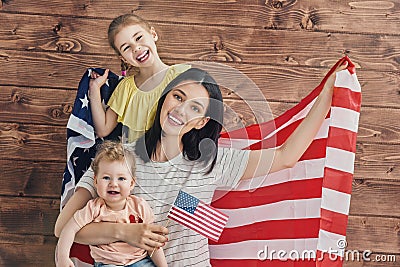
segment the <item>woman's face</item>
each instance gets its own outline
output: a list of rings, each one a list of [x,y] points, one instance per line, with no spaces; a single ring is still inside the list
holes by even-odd
[[[207,90],[199,83],[192,81],[184,81],[170,91],[167,95],[161,109],[160,118],[160,122],[163,132],[167,135],[173,135],[182,137],[186,133],[194,128],[199,129],[203,127],[208,122],[209,118],[205,116],[210,100]]]

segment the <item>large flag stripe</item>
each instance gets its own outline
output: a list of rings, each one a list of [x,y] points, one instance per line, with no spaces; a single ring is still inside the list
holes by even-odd
[[[293,168],[289,169],[285,169],[268,175],[268,179],[265,177],[259,177],[242,181],[235,187],[235,191],[252,191],[261,187],[273,185],[291,181],[300,180],[312,179],[317,178],[322,178],[324,175],[325,158],[320,159],[306,160],[297,162]],[[227,192],[225,191],[217,191],[214,195],[216,200],[219,196],[220,198],[219,192]]]
[[[320,222],[320,218],[308,218],[306,219],[298,219],[280,220],[264,221],[233,228],[225,228],[219,239],[218,244],[224,244],[241,242],[247,240],[263,240],[284,239],[307,238],[318,238],[318,230]],[[237,235],[238,232],[247,233],[244,235]],[[210,242],[210,244],[215,244],[217,243]]]
[[[326,167],[346,172],[353,174],[354,172],[354,167],[355,153],[346,151],[347,150],[338,149],[331,147],[327,147],[326,150],[327,159],[326,160]]]
[[[346,230],[348,218],[348,215],[346,215],[321,208],[321,223],[320,228],[325,231],[335,233],[339,235],[345,236],[346,234]]]
[[[332,107],[331,110],[331,126],[334,127],[345,129],[356,133],[358,128],[359,117],[359,113],[355,111],[352,110],[339,107]]]
[[[351,194],[352,188],[352,180],[353,176],[351,173],[343,172],[338,170],[332,169],[327,167],[326,169],[325,167],[325,177],[329,178],[328,179],[324,179],[323,186],[325,188],[326,188],[338,191],[343,193],[350,194]]]
[[[336,91],[332,100],[332,107],[339,107],[349,109],[358,112],[360,111],[361,101],[361,93],[352,91],[347,88],[335,88]]]
[[[232,209],[242,208],[263,205],[286,200],[320,198],[321,196],[322,178],[314,178],[316,179],[311,179],[288,182],[260,188],[252,192],[240,191],[231,191],[220,198],[213,201],[214,208]]]
[[[253,223],[265,221],[278,220],[300,219],[313,218],[319,218],[321,214],[320,215],[321,198],[317,198],[313,199],[303,199],[282,201],[274,203],[246,208],[229,210],[231,209],[224,209],[223,212],[230,216],[225,229],[247,225],[249,224],[249,218],[252,218]]]
[[[329,135],[330,135],[327,141],[327,146],[330,147],[339,149],[355,153],[356,151],[356,143],[357,133],[353,132],[347,130],[334,127],[331,127],[330,130]]]
[[[322,188],[322,195],[321,208],[328,210],[346,215],[348,215],[350,206],[350,197],[352,197],[348,194],[344,193],[334,190],[326,188]]]

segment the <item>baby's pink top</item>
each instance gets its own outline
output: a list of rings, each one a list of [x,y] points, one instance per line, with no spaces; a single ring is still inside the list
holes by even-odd
[[[150,207],[144,199],[132,195],[127,198],[127,202],[125,207],[123,210],[117,211],[110,210],[106,205],[103,199],[99,198],[90,200],[85,207],[74,214],[74,218],[76,222],[81,228],[92,222],[104,222],[127,223],[153,223],[154,219],[153,213]],[[147,256],[147,252],[143,249],[132,246],[124,242],[115,242],[107,245],[90,246],[91,251],[91,255],[96,262],[101,262],[106,264],[125,265],[131,264],[140,260]]]

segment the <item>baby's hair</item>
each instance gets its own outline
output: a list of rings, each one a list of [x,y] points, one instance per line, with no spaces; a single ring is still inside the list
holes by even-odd
[[[117,17],[110,23],[108,31],[108,40],[111,47],[116,51],[119,56],[120,54],[119,49],[116,47],[114,41],[115,41],[115,37],[121,30],[123,28],[127,26],[134,25],[139,25],[149,32],[150,32],[151,28],[150,24],[142,18],[134,14],[129,13]]]
[[[122,143],[116,141],[106,140],[101,144],[97,146],[97,152],[95,157],[91,165],[95,175],[97,175],[99,170],[99,165],[102,160],[111,161],[125,161],[125,164],[127,164],[128,169],[133,179],[135,179],[136,166],[134,157],[133,157],[132,153],[125,149]]]

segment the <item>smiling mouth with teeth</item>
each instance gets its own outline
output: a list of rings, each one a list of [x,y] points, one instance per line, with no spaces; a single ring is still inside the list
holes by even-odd
[[[119,192],[115,191],[107,191],[108,194],[115,195],[119,194]]]
[[[146,51],[141,54],[141,55],[136,58],[139,62],[143,62],[144,61],[148,58],[149,54],[149,50],[146,50]]]
[[[183,125],[184,123],[176,118],[172,116],[170,115],[172,114],[168,114],[168,118],[174,122],[179,125]]]

